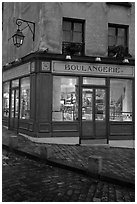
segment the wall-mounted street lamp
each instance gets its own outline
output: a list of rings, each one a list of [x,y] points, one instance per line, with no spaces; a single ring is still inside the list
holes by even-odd
[[[18,19],[17,18],[16,23],[18,27],[18,28],[15,34],[11,37],[13,40],[13,44],[18,48],[23,44],[24,38],[25,37],[22,32],[22,31],[28,27],[29,27],[30,30],[33,36],[33,42],[35,39],[35,23],[33,22],[21,19]],[[24,28],[20,29],[20,27],[22,24],[23,23],[27,24]]]

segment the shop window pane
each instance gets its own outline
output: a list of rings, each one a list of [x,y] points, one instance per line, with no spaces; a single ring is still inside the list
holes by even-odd
[[[9,90],[10,86],[9,82],[5,82],[7,83],[4,83],[3,88],[3,116],[8,117],[9,115]]]
[[[73,77],[68,77],[54,76],[53,79],[53,99],[52,116],[52,120],[55,121],[73,121],[78,120],[78,79]]]
[[[29,119],[30,117],[30,78],[28,77],[24,78],[21,80],[21,97],[20,112],[20,118],[23,119]]]
[[[97,85],[105,85],[105,78],[93,78],[87,77],[83,77],[83,84]]]
[[[126,80],[123,79],[119,80],[110,80],[110,120],[113,121],[132,121],[132,81],[130,80]]]
[[[12,88],[15,87],[19,87],[19,79],[15,80],[13,80],[12,83]]]

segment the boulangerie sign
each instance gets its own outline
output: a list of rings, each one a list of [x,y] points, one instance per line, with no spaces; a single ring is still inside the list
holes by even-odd
[[[130,77],[134,77],[134,66],[117,65],[101,64],[95,64],[85,63],[69,62],[53,61],[52,64],[52,72],[58,73],[83,74],[91,75],[110,76],[117,76]]]

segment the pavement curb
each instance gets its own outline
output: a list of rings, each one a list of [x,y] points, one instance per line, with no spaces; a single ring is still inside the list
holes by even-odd
[[[56,162],[49,159],[38,157],[37,155],[33,155],[29,153],[21,151],[21,150],[9,147],[8,145],[2,144],[2,148],[7,150],[12,151],[15,153],[19,154],[19,155],[28,157],[28,158],[36,161],[43,162],[46,164],[60,168],[61,168],[72,171],[77,173],[82,174],[86,176],[90,177],[97,180],[98,179],[102,181],[112,183],[117,185],[124,186],[132,188],[136,189],[135,188],[135,183],[130,182],[123,180],[119,178],[119,179],[111,177],[103,176],[105,175],[94,174],[88,171],[89,170],[84,170],[79,168],[66,165],[59,162]]]

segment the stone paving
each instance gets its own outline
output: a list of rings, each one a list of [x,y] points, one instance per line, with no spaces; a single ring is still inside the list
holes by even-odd
[[[12,152],[3,149],[3,160],[2,183],[2,201],[5,202],[135,202],[135,194],[134,189],[110,183],[97,180],[87,176],[63,169],[46,165],[45,163],[29,159],[27,157],[18,155]]]
[[[94,155],[101,156],[103,159],[103,166],[102,170],[101,175],[107,178],[116,179],[120,181],[123,181],[128,182],[134,184],[135,182],[135,151],[134,149],[124,148],[114,148],[106,146],[86,146],[70,145],[48,144],[40,144],[32,142],[26,138],[22,136],[18,135],[17,137],[18,147],[14,147],[23,152],[25,152],[34,155],[37,157],[41,157],[41,149],[44,148],[50,152],[48,158],[50,161],[67,166],[72,167],[86,171],[88,170],[88,160],[89,156]],[[9,137],[15,135],[14,133],[10,131],[3,128],[3,144],[8,145],[9,145]]]

